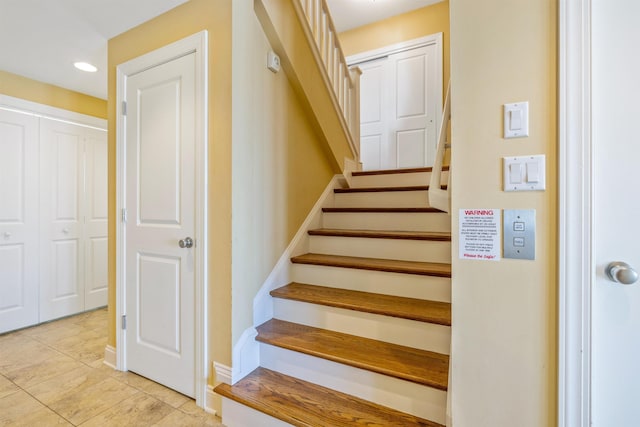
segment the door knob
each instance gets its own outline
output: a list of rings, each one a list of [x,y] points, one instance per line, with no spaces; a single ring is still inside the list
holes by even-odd
[[[193,239],[189,237],[184,238],[186,239],[182,239],[178,241],[180,248],[191,248],[193,245]]]
[[[638,280],[639,276],[637,272],[628,264],[623,262],[612,262],[607,265],[605,271],[607,276],[611,281],[627,285],[633,284]]]

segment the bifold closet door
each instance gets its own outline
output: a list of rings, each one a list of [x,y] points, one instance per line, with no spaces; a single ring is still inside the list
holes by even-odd
[[[38,320],[38,159],[38,118],[5,110],[0,110],[0,333],[35,324]]]
[[[88,128],[85,131],[85,184],[84,203],[85,215],[84,258],[85,262],[84,283],[85,310],[107,305],[108,296],[107,269],[108,250],[107,245],[107,214],[108,210],[107,157],[107,132]]]
[[[47,119],[40,119],[40,158],[41,162],[40,197],[41,238],[40,243],[40,321],[50,320],[106,304],[106,265],[107,261],[106,234],[106,133],[81,126]]]

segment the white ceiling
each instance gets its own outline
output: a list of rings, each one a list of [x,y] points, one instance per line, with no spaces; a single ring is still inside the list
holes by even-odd
[[[0,0],[0,69],[5,71],[91,95],[103,99],[107,98],[107,40],[171,9],[189,0]],[[438,2],[443,0],[327,0],[338,31],[343,31]],[[98,67],[98,73],[88,73],[77,70],[72,66],[75,61],[90,62]]]

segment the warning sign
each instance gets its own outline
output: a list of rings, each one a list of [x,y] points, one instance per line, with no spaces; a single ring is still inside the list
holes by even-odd
[[[460,209],[459,216],[459,258],[463,259],[490,260],[500,260],[500,244],[501,238],[500,233],[501,209]]]

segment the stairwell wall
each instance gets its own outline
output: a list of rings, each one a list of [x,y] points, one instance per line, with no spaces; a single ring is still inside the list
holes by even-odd
[[[495,425],[529,427],[556,425],[557,329],[557,174],[556,137],[557,117],[556,48],[557,0],[485,0],[455,0],[451,5],[452,132],[453,143],[452,164],[453,277],[452,282],[452,414],[455,427]],[[458,259],[458,213],[461,208],[535,209],[537,226],[535,261],[502,259],[499,263]],[[546,191],[507,193],[502,191],[502,156],[546,154]],[[506,140],[502,136],[502,104],[529,100],[530,137]]]
[[[330,159],[321,136],[316,132],[285,72],[273,73],[266,68],[267,54],[271,48],[262,27],[255,14],[252,1],[233,1],[233,92],[232,205],[232,298],[233,310],[232,340],[235,346],[245,330],[253,326],[253,299],[269,274],[327,185],[339,170]]]

